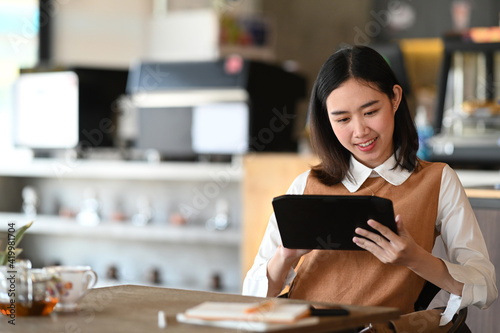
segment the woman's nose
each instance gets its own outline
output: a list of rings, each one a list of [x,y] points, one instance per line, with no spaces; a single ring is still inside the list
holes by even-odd
[[[353,129],[353,133],[355,137],[362,137],[368,134],[369,134],[370,131],[363,119],[353,119],[353,123],[352,121],[354,127]]]

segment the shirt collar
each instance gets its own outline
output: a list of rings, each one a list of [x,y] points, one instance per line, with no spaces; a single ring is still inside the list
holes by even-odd
[[[350,172],[352,179],[346,177],[342,182],[345,187],[352,193],[357,191],[366,180],[368,178],[382,176],[386,181],[395,186],[403,184],[411,174],[411,172],[399,166],[393,169],[396,164],[396,159],[394,154],[385,161],[385,162],[373,169],[370,168],[362,164],[351,155],[350,164]]]

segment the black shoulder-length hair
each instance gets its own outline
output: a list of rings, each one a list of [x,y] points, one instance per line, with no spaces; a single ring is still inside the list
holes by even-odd
[[[324,184],[331,185],[339,183],[346,177],[351,177],[349,170],[351,153],[343,147],[334,133],[330,123],[326,106],[326,100],[331,93],[349,79],[353,78],[367,84],[385,94],[391,99],[394,97],[393,89],[394,85],[400,85],[395,75],[387,62],[381,55],[371,48],[366,46],[353,46],[342,48],[329,57],[323,65],[320,70],[312,90],[309,108],[309,115],[310,137],[312,146],[321,161],[319,165],[313,167],[310,173]],[[393,149],[397,161],[394,168],[399,167],[412,171],[418,167],[417,151],[418,147],[418,135],[408,107],[404,92],[401,101],[395,114],[395,123],[393,137]]]

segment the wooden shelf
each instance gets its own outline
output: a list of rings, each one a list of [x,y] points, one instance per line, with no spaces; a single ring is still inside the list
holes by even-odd
[[[208,230],[202,226],[188,225],[175,226],[169,225],[156,225],[136,226],[127,222],[108,222],[104,221],[96,226],[84,226],[79,224],[75,219],[46,215],[40,215],[33,219],[35,221],[29,230],[29,234],[38,235],[45,235],[67,237],[90,238],[94,239],[101,238],[109,240],[113,239],[118,240],[127,240],[151,242],[162,242],[203,245],[232,246],[238,247],[241,242],[241,234],[239,229],[230,227],[222,231],[216,231]],[[4,232],[8,229],[7,222],[16,222],[16,227],[19,228],[32,220],[22,214],[8,213],[0,213],[0,232]]]
[[[490,189],[470,188],[466,188],[465,191],[468,197],[471,198],[496,199],[500,199],[500,190]]]

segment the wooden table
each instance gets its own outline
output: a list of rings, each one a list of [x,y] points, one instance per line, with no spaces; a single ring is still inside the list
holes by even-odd
[[[244,296],[238,295],[141,286],[131,285],[118,286],[92,289],[82,301],[78,312],[69,314],[57,313],[41,317],[17,317],[15,326],[7,323],[7,317],[0,317],[0,332],[5,333],[71,333],[160,332],[240,332],[235,330],[178,323],[175,318],[177,314],[204,301],[214,301],[247,302],[262,301],[262,298]],[[366,323],[387,321],[399,317],[399,311],[393,308],[377,307],[346,306],[351,312],[349,316],[327,317],[321,317],[319,323],[313,326],[303,327],[299,330],[286,330],[286,332],[345,332],[361,326]],[[158,310],[164,311],[167,319],[167,327],[163,329],[158,328]]]

